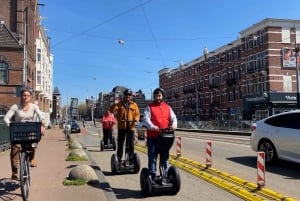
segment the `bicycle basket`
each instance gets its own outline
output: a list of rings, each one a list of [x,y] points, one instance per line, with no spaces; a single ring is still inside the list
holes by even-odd
[[[35,142],[39,142],[41,138],[41,122],[25,122],[23,123],[10,123],[10,139],[11,143],[22,143],[27,142],[31,143]]]

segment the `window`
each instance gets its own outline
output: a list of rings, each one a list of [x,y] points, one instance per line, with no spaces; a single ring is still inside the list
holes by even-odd
[[[288,114],[285,114],[271,118],[266,120],[265,123],[274,126],[281,127],[293,129],[300,129],[300,125],[298,119],[299,121],[300,115],[300,113],[290,113],[292,114],[286,113]]]
[[[0,61],[0,83],[3,84],[7,84],[8,82],[8,64],[6,62],[2,61]]]
[[[37,50],[37,62],[41,62],[41,49],[39,47]]]
[[[37,71],[37,84],[39,84],[40,86],[41,82],[41,71]]]

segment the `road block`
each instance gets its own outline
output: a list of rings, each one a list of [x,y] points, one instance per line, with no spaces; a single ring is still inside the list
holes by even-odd
[[[135,140],[135,144],[139,143],[138,142],[138,134],[137,130],[135,130],[134,135]]]
[[[176,139],[176,153],[177,157],[181,156],[181,136],[177,136]]]
[[[257,152],[257,183],[260,187],[264,187],[265,185],[265,152]]]
[[[206,167],[210,167],[212,164],[212,146],[211,141],[208,141],[206,145],[206,151],[205,149],[206,157]]]

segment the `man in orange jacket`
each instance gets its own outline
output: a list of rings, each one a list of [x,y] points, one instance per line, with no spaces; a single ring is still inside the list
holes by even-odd
[[[117,152],[118,160],[121,161],[123,154],[123,148],[126,135],[128,135],[129,143],[128,151],[129,153],[129,161],[130,165],[133,161],[132,162],[134,151],[134,138],[135,122],[139,122],[140,114],[138,106],[135,102],[132,101],[133,92],[129,89],[124,90],[124,96],[121,102],[116,103],[110,107],[110,112],[115,114],[116,118],[117,118],[118,130],[117,142],[118,142]]]

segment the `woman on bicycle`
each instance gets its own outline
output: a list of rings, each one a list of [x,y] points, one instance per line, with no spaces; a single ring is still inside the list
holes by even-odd
[[[153,93],[153,97],[154,101],[147,106],[144,111],[144,124],[147,128],[147,137],[148,159],[148,168],[154,182],[156,175],[156,167],[158,154],[157,141],[161,129],[172,128],[170,129],[177,130],[177,119],[175,114],[170,106],[164,101],[165,93],[162,88],[156,88]],[[166,171],[168,167],[169,152],[162,154],[166,157],[163,160],[163,167]]]
[[[12,105],[9,110],[6,114],[4,120],[8,128],[12,118],[14,117],[14,122],[34,121],[36,115],[42,123],[44,129],[44,127],[45,123],[43,115],[39,108],[36,104],[31,103],[31,91],[28,89],[23,89],[21,92],[21,103]],[[19,146],[21,145],[15,144],[11,144],[11,149],[10,156],[12,172],[12,179],[16,180],[18,178],[19,156]],[[36,161],[34,159],[35,153],[35,149],[33,148],[29,155],[31,167],[36,167],[37,165]]]

